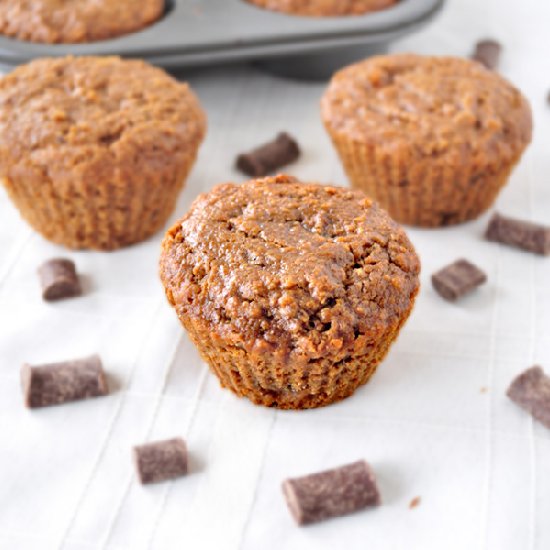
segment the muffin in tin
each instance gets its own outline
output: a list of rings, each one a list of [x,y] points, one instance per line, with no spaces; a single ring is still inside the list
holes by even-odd
[[[165,8],[165,0],[1,0],[0,5],[0,33],[21,40],[39,43],[77,43],[90,42],[108,39],[135,32],[146,27],[163,16]]]
[[[386,9],[396,4],[398,0],[246,0],[259,7],[270,10],[282,12],[293,15],[319,17],[331,17],[356,15],[360,15],[375,11]]]
[[[197,99],[188,86],[175,80],[163,71],[142,61],[121,59],[117,57],[68,57],[57,59],[40,59],[18,68],[0,81],[0,175],[10,197],[24,218],[47,239],[74,249],[87,248],[109,250],[142,241],[162,228],[174,208],[177,197],[194,162],[206,129],[206,118]]]
[[[421,226],[434,227],[459,223],[476,218],[491,206],[530,142],[532,134],[532,117],[529,104],[520,91],[499,75],[470,60],[448,57],[430,57],[404,54],[374,57],[341,70],[335,74],[322,100],[322,118],[342,161],[345,170],[353,186],[362,190],[377,201],[399,222]]]
[[[196,199],[187,214],[167,232],[162,246],[160,273],[167,297],[189,335],[224,387],[259,404],[287,409],[302,409],[324,406],[351,395],[373,375],[410,313],[419,288],[419,260],[405,232],[382,210],[361,192],[342,188],[303,183],[291,177],[281,176],[249,181],[241,185],[231,183],[219,185]]]

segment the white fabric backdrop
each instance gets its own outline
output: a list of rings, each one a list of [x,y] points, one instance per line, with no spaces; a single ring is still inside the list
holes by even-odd
[[[223,390],[201,362],[166,302],[156,273],[161,234],[146,243],[115,253],[70,253],[47,242],[30,230],[0,191],[0,549],[162,549],[287,550],[329,549],[546,550],[550,547],[550,433],[509,402],[503,394],[513,375],[537,362],[550,371],[550,261],[488,243],[481,238],[488,217],[460,227],[435,231],[410,230],[423,262],[423,289],[413,316],[373,381],[345,402],[318,411],[282,412],[255,407]],[[466,55],[479,37],[494,36],[507,44],[501,68],[532,100],[536,122],[535,141],[497,204],[501,212],[550,223],[550,109],[544,102],[550,83],[550,7],[541,0],[451,0],[444,14],[427,30],[396,45],[395,50]],[[222,181],[242,178],[231,169],[235,153],[271,137],[282,128],[297,135],[305,153],[292,172],[301,178],[343,184],[347,182],[319,122],[318,103],[323,85],[282,80],[243,68],[195,74],[190,78],[209,114],[209,135],[174,216],[181,215],[197,194]],[[279,484],[284,479],[363,458],[371,461],[379,477],[385,505],[379,509],[305,529],[295,527],[283,501]],[[37,363],[81,356],[99,351],[108,370],[118,378],[120,389],[109,398],[31,412],[23,408],[18,379],[21,362]],[[192,454],[192,475],[177,482],[144,488],[135,483],[129,448],[138,442],[177,435],[185,436]],[[52,305],[41,302],[35,269],[42,260],[59,254],[74,258],[86,282],[86,296]],[[460,256],[469,257],[489,273],[489,284],[455,306],[445,303],[431,290],[430,273]],[[421,495],[421,506],[410,511],[408,502]]]

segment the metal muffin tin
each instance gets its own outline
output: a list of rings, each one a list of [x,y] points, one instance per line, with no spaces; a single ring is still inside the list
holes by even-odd
[[[422,27],[441,9],[445,0],[401,0],[392,8],[359,16],[315,18],[284,14],[259,8],[242,0],[167,0],[167,9],[163,18],[144,30],[114,39],[84,44],[36,44],[0,36],[0,64],[10,67],[27,62],[36,57],[74,55],[103,55],[116,54],[131,58],[140,58],[169,69],[175,69],[224,63],[260,60],[270,69],[290,76],[313,77],[326,76],[339,66],[358,58],[385,51],[390,42]]]

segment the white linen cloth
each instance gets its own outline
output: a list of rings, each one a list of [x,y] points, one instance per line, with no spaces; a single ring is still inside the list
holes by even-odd
[[[504,397],[507,386],[516,373],[538,362],[550,372],[550,260],[489,243],[482,238],[488,217],[451,229],[409,231],[423,261],[422,291],[413,315],[373,380],[345,402],[320,410],[288,413],[257,407],[221,388],[199,358],[166,301],[156,273],[161,233],[146,243],[113,253],[70,252],[47,242],[25,225],[2,190],[0,194],[0,550],[178,549],[269,550],[345,549],[546,550],[550,549],[550,433]],[[230,68],[188,75],[209,115],[209,135],[172,219],[184,213],[194,196],[222,181],[244,179],[232,169],[235,154],[273,137],[281,128],[293,132],[304,147],[303,157],[290,171],[303,179],[346,184],[346,180],[320,122],[318,104],[324,85],[278,79],[252,69]],[[544,101],[550,85],[550,6],[542,0],[451,0],[434,25],[394,46],[395,51],[467,55],[478,38],[496,37],[506,44],[500,71],[523,89],[532,102],[536,123],[535,141],[496,205],[503,213],[550,223],[550,109]],[[294,525],[281,494],[281,480],[361,459],[371,462],[379,478],[384,504],[381,508],[300,530]],[[83,356],[97,351],[118,381],[118,390],[107,398],[34,411],[24,409],[18,383],[21,362],[40,363]],[[136,482],[130,456],[131,446],[145,441],[180,435],[186,438],[192,456],[191,475],[181,480],[144,488]],[[454,306],[443,301],[431,290],[430,273],[463,255],[487,270],[489,283]],[[35,268],[43,260],[59,255],[74,258],[86,284],[84,297],[51,304],[42,302]],[[419,507],[409,510],[410,500],[420,495]]]

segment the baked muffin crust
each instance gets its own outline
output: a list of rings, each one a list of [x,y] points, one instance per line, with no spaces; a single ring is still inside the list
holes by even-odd
[[[290,14],[308,16],[336,16],[359,15],[388,8],[397,3],[398,0],[247,0],[251,3],[263,8],[271,10],[284,12]]]
[[[431,57],[415,55],[393,55],[375,57],[343,69],[334,76],[322,100],[322,117],[330,133],[341,134],[354,141],[371,144],[388,151],[407,150],[414,154],[440,158],[446,156],[455,161],[464,156],[479,155],[484,164],[515,158],[532,139],[532,120],[530,107],[520,92],[503,78],[473,61],[451,57]]]
[[[418,289],[419,261],[410,242],[401,228],[359,191],[301,183],[287,175],[244,183],[220,185],[196,199],[187,215],[170,230],[164,240],[161,261],[161,276],[169,301],[203,354],[215,368],[232,368],[241,361],[257,363],[256,377],[264,382],[249,381],[257,391],[228,386],[258,402],[289,408],[316,406],[343,397],[335,390],[330,396],[322,389],[323,377],[336,377],[359,357],[367,367],[373,347],[378,352],[376,363],[381,359],[410,311]],[[342,384],[355,383],[352,391],[362,382],[352,368]],[[318,387],[310,380],[317,378]]]
[[[205,117],[196,98],[187,84],[178,82],[159,69],[139,60],[122,60],[117,57],[69,57],[57,59],[40,59],[18,68],[0,80],[0,172],[2,176],[28,165],[40,166],[52,173],[71,163],[86,164],[87,160],[103,156],[125,157],[129,144],[149,142],[174,154],[186,154],[187,146],[201,140],[205,131]],[[140,164],[140,159],[132,159],[135,163]]]
[[[0,0],[0,33],[22,40],[41,43],[70,43],[89,42],[108,39],[137,31],[153,23],[163,15],[165,7],[165,0]]]

